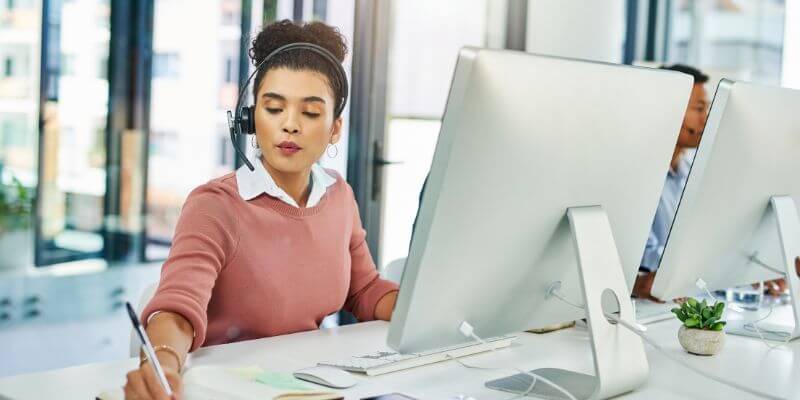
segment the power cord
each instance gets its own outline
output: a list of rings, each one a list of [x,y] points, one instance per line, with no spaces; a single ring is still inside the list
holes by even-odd
[[[792,338],[791,333],[781,331],[765,330],[765,332],[778,336],[785,336],[785,340],[778,344],[773,345],[768,342],[762,333],[761,327],[759,329],[758,323],[767,319],[773,312],[775,306],[772,304],[766,316],[756,320],[743,324],[744,329],[756,332],[763,344],[771,350],[785,346]],[[696,282],[696,286],[702,290],[713,299],[716,299],[709,290],[705,281],[699,278]],[[738,305],[729,303],[727,307],[741,314],[747,313],[744,309]],[[762,301],[759,302],[763,303],[763,282],[761,282],[760,289]]]
[[[707,378],[734,388],[759,397],[772,400],[786,400],[786,399],[768,394],[763,393],[739,384],[710,374],[685,362],[685,361],[668,352],[652,339],[644,333],[647,329],[638,324],[633,324],[621,319],[615,314],[605,313],[606,317],[622,326],[639,336],[658,351],[671,360]],[[554,294],[559,290],[555,289],[553,295],[563,301],[563,296]],[[586,308],[578,306],[571,302],[566,303],[581,308]]]
[[[524,397],[531,393],[538,381],[542,381],[563,394],[571,400],[577,400],[575,396],[562,387],[546,378],[532,372],[516,367],[512,367],[512,369],[522,374],[527,375],[532,378],[532,381],[528,388],[525,392],[518,393],[513,399]],[[488,343],[475,333],[473,326],[466,321],[463,321],[459,327],[460,333],[467,338],[475,340],[482,344],[486,345]],[[498,370],[509,369],[507,368],[497,368],[473,366],[464,363],[448,354],[447,357],[455,361],[459,364],[466,368],[485,370]],[[493,343],[490,346],[491,352],[496,352],[496,348]]]

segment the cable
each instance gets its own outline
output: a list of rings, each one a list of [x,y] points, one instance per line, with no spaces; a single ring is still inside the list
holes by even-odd
[[[760,392],[732,381],[727,380],[710,374],[685,362],[685,361],[669,353],[658,344],[642,332],[635,328],[627,322],[618,318],[616,315],[606,314],[607,317],[614,320],[627,329],[636,334],[653,347],[668,358],[677,363],[707,378],[737,389],[750,394],[763,398],[773,400],[786,400],[784,398]]]
[[[564,297],[558,292],[554,290],[549,293],[551,295],[561,300],[565,303],[579,309],[585,310],[585,306],[577,304],[570,301]]]
[[[783,347],[787,345],[792,338],[792,334],[788,332],[771,330],[763,330],[766,332],[772,334],[776,336],[785,336],[784,340],[778,344],[772,345],[766,340],[761,332],[761,330],[758,326],[758,323],[763,321],[770,317],[773,312],[775,306],[776,305],[772,304],[767,314],[763,317],[757,320],[747,323],[743,324],[743,329],[750,331],[750,325],[755,331],[761,340],[770,350]]]
[[[671,354],[664,349],[657,343],[645,334],[641,326],[637,327],[624,320],[620,319],[619,316],[608,313],[605,313],[606,318],[610,319],[641,337],[642,339],[668,358],[677,363],[707,378],[756,396],[772,400],[786,400],[783,398],[763,393],[739,384],[710,374],[685,362],[685,361]],[[555,290],[551,294],[563,301],[562,297],[557,295]]]
[[[522,374],[530,376],[532,380],[531,384],[525,392],[519,393],[514,398],[524,397],[531,393],[537,381],[542,381],[563,394],[571,400],[577,400],[575,396],[562,387],[546,378],[543,377],[530,371],[527,371],[517,367],[513,367],[512,369]],[[474,333],[474,329],[468,322],[464,321],[459,327],[460,333],[464,336],[475,340],[482,344],[487,345],[486,341]],[[457,359],[456,361],[461,365],[467,368],[491,370],[496,370],[507,369],[505,368],[492,368],[469,366]],[[496,352],[495,344],[491,344],[490,347],[491,352]],[[456,360],[449,355],[447,357]]]
[[[467,364],[457,358],[453,357],[449,354],[446,354],[446,357],[457,363],[463,367],[468,369],[472,369],[492,371],[510,369],[520,372],[525,375],[525,371],[519,370],[515,368],[504,368],[488,367],[484,367],[472,365]],[[515,399],[521,397],[527,396],[533,389],[538,379],[534,376],[532,381],[528,388],[525,392],[517,395],[510,399]],[[491,349],[494,350],[494,348]]]
[[[771,350],[785,346],[792,338],[792,334],[787,332],[770,330],[765,330],[765,332],[778,336],[785,336],[785,340],[777,345],[770,344],[763,335],[758,325],[758,323],[767,319],[772,313],[775,306],[772,304],[769,311],[766,316],[754,321],[743,323],[743,329],[750,331],[755,331],[762,342],[766,346]],[[708,290],[706,282],[702,279],[698,279],[696,282],[696,286],[706,292],[712,299],[716,299],[710,291]],[[729,304],[728,308],[742,314],[746,312],[743,308],[735,304]],[[759,310],[763,302],[763,288],[764,282],[761,281],[759,290],[761,294],[759,302]]]

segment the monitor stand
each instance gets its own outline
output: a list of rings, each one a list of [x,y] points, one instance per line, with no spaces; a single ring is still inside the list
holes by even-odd
[[[530,371],[557,384],[569,392],[579,400],[610,398],[636,389],[644,383],[649,373],[649,367],[641,338],[623,327],[610,322],[604,315],[601,299],[604,292],[610,289],[619,304],[620,318],[624,320],[635,321],[635,317],[629,297],[629,292],[607,214],[601,206],[569,207],[567,214],[578,261],[579,277],[581,281],[594,362],[595,376],[562,369],[547,368]],[[528,375],[519,374],[485,383],[488,388],[517,393],[526,392],[532,380]],[[568,398],[544,382],[537,382],[529,396],[557,400]]]
[[[761,235],[772,240],[779,246],[780,264],[773,267],[765,265],[755,257],[750,257],[755,264],[784,275],[790,292],[794,321],[779,324],[766,321],[758,323],[759,330],[756,330],[748,320],[743,320],[728,321],[725,331],[732,334],[759,337],[759,331],[766,340],[785,341],[800,337],[800,328],[797,323],[800,319],[800,279],[795,267],[795,258],[800,256],[800,218],[794,200],[789,196],[771,196],[770,204],[762,222],[762,226],[769,227],[774,231],[772,235]],[[773,234],[778,233],[776,238]]]

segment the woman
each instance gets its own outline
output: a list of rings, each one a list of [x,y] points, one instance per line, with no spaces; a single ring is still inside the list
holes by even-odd
[[[186,200],[176,229],[170,254],[163,266],[158,290],[142,314],[143,322],[172,388],[179,394],[181,390],[180,370],[188,353],[200,347],[317,329],[324,317],[343,308],[353,312],[359,320],[389,320],[396,301],[397,286],[379,278],[369,252],[352,190],[341,176],[316,164],[326,152],[333,153],[341,135],[342,119],[335,111],[343,89],[337,83],[335,65],[307,49],[281,52],[260,69],[254,79],[255,146],[259,149],[254,172],[245,167],[195,188]],[[250,55],[255,65],[276,49],[289,43],[308,42],[326,49],[341,63],[348,49],[339,31],[322,23],[298,24],[283,20],[265,27],[253,42]],[[148,362],[128,374],[125,389],[126,398],[139,399],[166,398]]]

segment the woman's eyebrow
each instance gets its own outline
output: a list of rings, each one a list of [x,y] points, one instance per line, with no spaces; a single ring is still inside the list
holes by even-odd
[[[286,101],[286,98],[283,96],[279,94],[272,92],[267,92],[262,95],[262,98],[268,98],[277,100]]]
[[[317,102],[326,103],[324,99],[320,97],[316,96],[311,96],[303,98],[303,102]]]
[[[283,101],[287,100],[285,96],[272,92],[267,92],[262,95],[262,98],[266,98]],[[309,96],[303,98],[302,101],[307,103],[310,102],[317,102],[325,104],[326,102],[324,99],[318,96]]]

